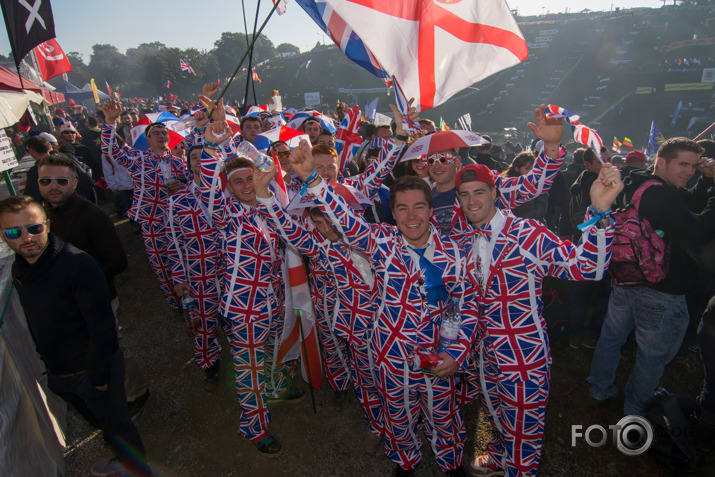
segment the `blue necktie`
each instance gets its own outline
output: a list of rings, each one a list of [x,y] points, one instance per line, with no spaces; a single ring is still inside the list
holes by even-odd
[[[419,267],[422,269],[424,277],[426,292],[426,298],[428,303],[434,306],[438,306],[440,302],[444,302],[448,297],[448,293],[442,278],[442,271],[423,256],[427,248],[423,248],[421,249],[413,249],[419,256]]]

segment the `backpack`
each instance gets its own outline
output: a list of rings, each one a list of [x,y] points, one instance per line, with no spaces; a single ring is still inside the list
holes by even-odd
[[[649,286],[659,282],[665,278],[669,270],[670,244],[666,244],[661,235],[655,230],[647,219],[640,217],[638,210],[643,193],[651,186],[659,182],[655,180],[648,180],[636,190],[629,204],[613,213],[616,221],[609,271],[618,285],[623,287],[632,288]]]
[[[693,473],[697,471],[699,460],[696,443],[694,438],[697,422],[695,415],[696,403],[695,399],[687,396],[672,394],[663,388],[659,388],[653,397],[645,405],[645,414],[653,429],[653,440],[648,452],[656,461],[665,466],[675,473]]]

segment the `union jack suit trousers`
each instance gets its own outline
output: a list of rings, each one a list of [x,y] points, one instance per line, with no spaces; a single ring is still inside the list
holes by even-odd
[[[270,417],[266,404],[269,397],[280,397],[287,391],[287,377],[284,372],[284,366],[275,361],[284,322],[284,294],[281,269],[283,255],[279,236],[268,228],[258,210],[225,196],[221,190],[219,177],[222,160],[211,155],[204,148],[201,158],[201,174],[200,189],[202,202],[210,213],[217,229],[223,234],[225,241],[223,253],[225,271],[220,309],[222,316],[228,321],[225,329],[231,348],[236,376],[236,388],[242,412],[238,433],[253,442],[258,442],[267,436]]]
[[[224,273],[221,251],[222,240],[220,235],[213,225],[213,221],[201,200],[196,182],[191,182],[187,188],[174,194],[169,201],[168,218],[169,235],[171,239],[168,254],[173,284],[188,283],[197,305],[192,318],[198,321],[198,327],[194,332],[194,360],[201,369],[205,370],[214,365],[219,358],[221,349],[218,338],[220,288],[219,282]]]
[[[274,198],[266,199],[259,198],[259,207],[284,240],[310,260],[313,304],[317,315],[327,376],[334,390],[346,390],[352,380],[359,401],[370,424],[371,432],[382,436],[382,407],[374,385],[367,349],[366,336],[374,310],[371,292],[374,280],[367,261],[342,242],[331,243],[306,222],[291,216],[284,211]]]
[[[166,213],[169,197],[165,185],[170,180],[186,180],[185,164],[178,158],[170,155],[168,149],[162,157],[150,151],[145,152],[125,146],[120,148],[115,135],[115,127],[103,123],[101,132],[102,152],[127,169],[132,179],[134,188],[132,205],[128,212],[128,216],[140,224],[147,254],[153,270],[158,279],[161,290],[168,305],[176,309],[180,307],[179,302],[174,293],[170,277],[170,267],[167,256],[167,251],[170,240],[166,227]]]
[[[441,236],[433,226],[424,255],[441,273],[448,296],[433,305],[428,302],[420,284],[426,281],[416,253],[410,250],[398,229],[385,224],[370,225],[349,211],[343,199],[334,192],[330,186],[321,181],[317,186],[308,189],[323,210],[350,245],[370,260],[375,276],[375,303],[377,308],[369,341],[369,356],[374,365],[376,384],[382,400],[385,418],[385,443],[387,456],[405,470],[414,469],[421,461],[419,429],[423,429],[430,442],[441,470],[448,471],[461,466],[466,433],[461,414],[456,402],[454,377],[444,380],[420,370],[414,371],[409,363],[417,348],[433,349],[437,345],[442,314],[453,298],[461,301],[463,290],[463,251],[459,245]],[[477,317],[464,317],[458,342],[448,347],[445,352],[461,366],[466,366],[466,359],[476,331]]]
[[[536,220],[515,218],[511,213],[498,210],[493,219],[478,229],[472,226],[460,239],[467,252],[463,314],[480,319],[474,357],[467,374],[468,383],[480,390],[482,405],[496,432],[486,451],[509,476],[536,476],[540,460],[546,407],[548,399],[551,360],[547,332],[541,312],[543,305],[541,298],[542,280],[546,275],[569,280],[598,280],[602,278],[610,259],[613,225],[603,230],[594,225],[586,229],[578,245],[563,242],[544,225]]]

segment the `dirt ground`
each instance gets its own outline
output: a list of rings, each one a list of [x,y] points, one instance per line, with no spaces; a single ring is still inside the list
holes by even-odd
[[[183,317],[165,305],[145,254],[141,237],[133,234],[125,220],[117,225],[129,257],[129,269],[117,279],[120,298],[120,320],[126,342],[144,364],[145,373],[150,383],[151,397],[135,421],[145,444],[151,465],[157,475],[169,477],[198,476],[390,476],[395,466],[381,453],[365,455],[362,442],[368,427],[353,392],[346,407],[339,413],[331,405],[332,392],[326,382],[315,394],[317,413],[313,413],[310,396],[298,403],[279,403],[271,406],[271,432],[284,445],[280,457],[268,459],[259,454],[252,445],[237,434],[240,412],[234,389],[228,346],[222,336],[224,364],[219,389],[209,394],[202,389],[203,374],[193,362],[191,341],[184,328]],[[666,476],[672,474],[647,455],[629,457],[620,453],[609,439],[603,447],[591,448],[582,440],[571,447],[571,425],[581,424],[584,429],[592,424],[613,425],[622,417],[622,400],[598,411],[587,406],[587,376],[593,351],[586,349],[573,350],[562,342],[552,345],[553,366],[542,461],[539,476]],[[66,458],[67,476],[85,476],[94,462],[111,455],[98,432],[85,423],[77,413],[69,410]],[[696,396],[702,385],[703,373],[700,361],[692,354],[693,365],[672,364],[666,370],[661,384],[672,392]],[[477,401],[462,408],[468,432],[465,460],[483,451],[490,437],[489,427]],[[635,347],[632,341],[625,346],[617,383],[623,387],[634,361]],[[423,446],[424,460],[415,473],[419,476],[441,476],[428,445]],[[715,476],[715,457],[710,457],[698,475]]]

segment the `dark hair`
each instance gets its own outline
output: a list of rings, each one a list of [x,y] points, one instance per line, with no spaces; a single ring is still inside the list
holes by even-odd
[[[433,127],[435,127],[435,123],[431,120],[426,118],[423,118],[419,120],[419,124],[422,125],[430,125]]]
[[[574,151],[573,156],[574,157],[573,162],[575,164],[583,164],[584,162],[584,154],[586,150],[586,148],[579,148]]]
[[[120,113],[120,119],[123,116],[127,115],[131,115],[131,111],[129,110],[125,110]]]
[[[194,150],[201,149],[203,149],[203,145],[193,145],[187,152],[187,160],[191,154]]]
[[[270,154],[272,152],[276,151],[276,147],[280,145],[283,145],[289,148],[290,150],[290,147],[286,142],[282,141],[278,140],[280,141],[275,141],[269,145],[267,152]]]
[[[335,137],[335,134],[334,134],[330,131],[327,129],[323,128],[320,133],[319,136],[323,136],[328,135],[334,137]]]
[[[260,118],[256,116],[246,116],[241,119],[240,124],[242,130],[245,123],[245,122],[250,121],[254,121],[262,125],[262,122]]]
[[[524,151],[516,155],[509,166],[507,170],[502,173],[502,176],[507,177],[519,177],[521,174],[515,169],[520,168],[530,163],[533,164],[535,160],[534,156],[529,152]]]
[[[224,172],[227,176],[231,172],[236,169],[245,168],[250,168],[254,169],[255,167],[252,161],[248,159],[238,156],[224,162]]]
[[[715,159],[715,141],[708,139],[698,140],[697,143],[704,148],[704,152],[701,154],[705,157]]]
[[[492,138],[488,135],[485,134],[480,136],[485,140],[489,143],[478,146],[477,147],[477,151],[485,153],[489,153],[492,148]]]
[[[160,122],[156,122],[148,125],[145,129],[145,135],[148,139],[150,131],[150,130],[155,127],[161,127],[166,129],[167,128],[166,124]]]
[[[301,129],[304,133],[305,131],[305,125],[309,122],[316,122],[321,128],[322,130],[322,123],[317,118],[313,117],[307,117],[301,124]]]
[[[78,176],[76,167],[74,161],[64,154],[56,152],[45,155],[37,161],[38,172],[41,167],[46,166],[57,166],[66,167],[72,170],[75,175],[75,179]]]
[[[583,161],[588,163],[591,164],[598,159],[595,152],[591,148],[587,148],[584,150],[583,157]]]
[[[25,195],[21,195],[19,196],[10,196],[0,201],[0,215],[6,213],[18,213],[32,205],[36,206],[41,211],[43,216],[46,218],[46,213],[42,205],[33,198]]]
[[[705,150],[700,144],[688,138],[682,137],[676,137],[674,138],[670,138],[663,142],[660,146],[657,153],[657,157],[662,158],[668,163],[678,155],[682,151],[686,151],[693,152],[699,155],[699,156],[703,154]]]
[[[31,149],[39,153],[48,153],[51,149],[51,144],[44,138],[38,135],[39,136],[32,136],[28,138],[25,144],[26,148]]]
[[[308,212],[312,218],[313,217],[320,218],[325,216],[319,207],[310,207],[309,209],[308,207]]]
[[[91,116],[87,118],[87,122],[90,127],[94,127],[98,126],[98,121],[96,117]]]
[[[389,193],[389,204],[390,210],[394,210],[395,202],[397,193],[413,190],[419,190],[423,192],[430,208],[433,208],[433,203],[432,192],[428,184],[422,179],[416,176],[402,176],[391,186]]]

